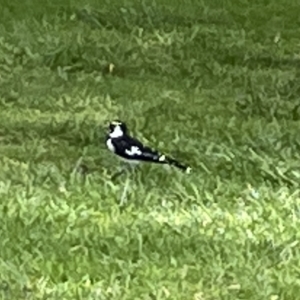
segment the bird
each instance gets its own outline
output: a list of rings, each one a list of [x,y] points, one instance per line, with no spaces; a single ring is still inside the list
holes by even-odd
[[[135,166],[142,162],[148,162],[152,163],[170,165],[175,167],[189,174],[191,172],[191,168],[172,158],[160,153],[160,152],[149,147],[145,145],[140,141],[129,134],[127,126],[125,122],[118,120],[114,120],[109,123],[107,136],[106,137],[106,145],[109,150],[115,154],[124,161],[128,162],[131,166]]]

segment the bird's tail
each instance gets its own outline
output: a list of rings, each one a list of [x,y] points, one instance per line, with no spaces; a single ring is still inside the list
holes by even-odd
[[[191,168],[188,166],[182,164],[176,160],[165,155],[161,154],[157,151],[147,147],[146,147],[142,150],[144,150],[141,156],[142,156],[143,160],[145,161],[162,164],[166,164],[171,165],[178,168],[186,173],[190,173],[191,172]]]
[[[174,159],[166,156],[164,155],[160,155],[158,159],[159,162],[166,164],[171,165],[189,174],[191,172],[191,168],[190,167],[185,165]]]

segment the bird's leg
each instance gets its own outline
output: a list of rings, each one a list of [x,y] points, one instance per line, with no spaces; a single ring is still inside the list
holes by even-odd
[[[120,206],[123,206],[127,200],[127,194],[129,187],[130,179],[129,175],[130,177],[131,172],[135,171],[137,164],[129,164],[131,165],[126,165],[127,168],[125,169],[124,167],[123,172],[126,172],[127,177],[126,178],[125,185],[122,194],[120,202]]]
[[[129,186],[129,178],[128,176],[125,182],[125,185],[123,190],[120,202],[120,206],[123,206],[127,200],[127,193]]]
[[[121,175],[127,171],[127,165],[123,163],[119,168],[119,170],[117,172],[112,175],[111,180],[114,180]]]
[[[114,180],[121,175],[126,171],[124,167],[122,167],[122,168],[111,176],[111,180],[113,181]]]
[[[118,177],[124,173],[130,171],[135,171],[135,167],[136,168],[138,164],[132,164],[124,163],[119,170],[120,171],[118,171],[112,175],[111,180],[115,180]]]

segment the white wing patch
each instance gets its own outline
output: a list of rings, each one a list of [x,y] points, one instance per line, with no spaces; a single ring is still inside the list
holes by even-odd
[[[163,162],[163,161],[167,160],[166,159],[165,155],[161,155],[159,158],[159,161]]]
[[[126,149],[125,152],[126,154],[131,156],[138,155],[142,155],[142,151],[138,148],[140,147],[135,146],[131,146],[130,150]]]

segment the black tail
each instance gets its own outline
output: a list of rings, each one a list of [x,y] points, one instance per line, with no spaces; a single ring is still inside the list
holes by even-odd
[[[187,166],[182,164],[176,160],[165,155],[160,154],[159,152],[151,149],[147,147],[144,147],[143,152],[143,153],[139,155],[139,158],[145,161],[162,164],[166,164],[174,166],[183,171],[187,173],[189,173],[191,172],[191,168]]]
[[[179,169],[187,173],[190,173],[191,172],[191,168],[188,166],[182,164],[176,160],[171,158],[166,158],[167,163],[170,165],[174,166]]]
[[[189,173],[191,172],[191,168],[188,166],[182,164],[176,160],[172,158],[168,157],[164,155],[160,155],[157,162],[159,162],[163,164],[167,164],[175,167],[187,173]]]

